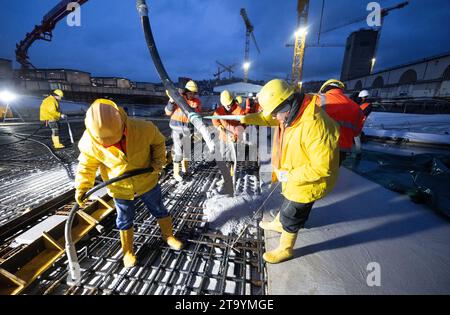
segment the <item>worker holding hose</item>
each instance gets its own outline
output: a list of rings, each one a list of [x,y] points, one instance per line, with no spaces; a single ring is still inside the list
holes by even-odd
[[[172,129],[173,149],[174,153],[173,164],[173,172],[175,180],[181,182],[183,179],[180,174],[180,163],[181,165],[181,171],[186,174],[188,167],[188,162],[190,158],[190,147],[192,132],[188,118],[181,108],[177,105],[167,91],[169,97],[169,101],[165,109],[166,116],[171,116],[170,121],[170,128]],[[194,81],[190,80],[186,84],[184,88],[181,92],[181,94],[185,99],[188,105],[198,113],[201,112],[201,101],[196,96],[198,92],[198,86]]]
[[[79,143],[80,154],[78,158],[79,162],[75,182],[76,193],[75,198],[80,207],[84,205],[83,195],[93,186],[98,168],[104,181],[117,177],[133,170],[152,167],[154,171],[116,182],[108,186],[108,192],[114,199],[117,215],[116,223],[119,230],[123,253],[123,260],[125,267],[134,267],[137,261],[133,248],[133,222],[135,214],[135,199],[140,199],[146,206],[148,210],[157,220],[161,230],[162,238],[173,249],[180,250],[184,244],[173,235],[172,219],[162,202],[161,189],[158,183],[159,174],[166,162],[165,138],[154,124],[147,121],[128,118],[125,112],[112,101],[104,99],[97,99],[87,111],[85,121],[86,129]]]
[[[44,99],[40,106],[40,121],[44,121],[46,125],[50,127],[52,131],[52,141],[55,149],[61,149],[65,147],[60,141],[59,132],[60,127],[59,125],[59,121],[61,118],[65,119],[65,114],[61,113],[59,102],[60,102],[64,95],[63,91],[59,89],[55,89],[51,95]]]
[[[212,121],[214,126],[219,130],[220,146],[220,151],[222,159],[227,162],[234,161],[236,157],[232,154],[236,151],[230,146],[234,146],[244,131],[243,125],[238,121],[230,121],[222,119],[214,119]],[[241,115],[244,115],[244,110],[240,107],[238,99],[237,101],[228,90],[224,90],[220,96],[220,100],[221,106],[218,107],[214,113],[214,116]],[[230,168],[230,173],[233,178],[234,172],[233,163]]]
[[[259,102],[264,112],[244,116],[241,120],[242,123],[255,125],[272,126],[276,128],[273,143],[272,152],[273,182],[278,181],[282,183],[282,194],[284,200],[279,213],[272,222],[261,222],[260,226],[264,229],[281,233],[279,245],[276,249],[265,253],[263,257],[266,262],[274,264],[293,258],[293,249],[299,230],[304,227],[315,201],[324,197],[331,191],[335,184],[337,178],[339,166],[339,127],[323,110],[315,105],[317,96],[296,92],[294,88],[284,81],[279,79],[275,79],[266,84],[258,95]]]

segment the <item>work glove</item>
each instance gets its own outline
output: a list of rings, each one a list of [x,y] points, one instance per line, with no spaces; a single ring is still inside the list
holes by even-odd
[[[85,190],[81,190],[77,189],[75,193],[75,199],[76,201],[80,207],[84,207],[86,203],[87,199],[86,200],[82,200],[82,198],[87,191]]]
[[[282,170],[278,170],[277,173],[277,177],[279,182],[284,183],[288,182],[288,176],[289,172],[287,171]]]
[[[67,115],[65,114],[61,114],[61,118],[64,119],[68,118],[67,117]]]
[[[237,138],[236,135],[232,134],[228,134],[228,138],[230,142],[235,143],[237,142]]]
[[[171,96],[170,95],[168,90],[166,90],[166,93],[169,98],[169,102],[171,103],[175,103],[175,102]]]

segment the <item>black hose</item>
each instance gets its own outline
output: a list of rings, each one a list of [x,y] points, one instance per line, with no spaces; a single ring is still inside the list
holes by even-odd
[[[43,142],[32,138],[30,138],[34,135],[30,135],[27,137],[21,136],[17,134],[11,133],[2,133],[5,134],[11,135],[22,140],[15,142],[15,143],[23,141],[31,141],[41,145],[45,147],[58,162],[63,166],[66,171],[67,175],[70,180],[72,180],[75,178],[71,168],[71,163],[63,160],[63,159],[56,154],[50,146]],[[43,127],[41,126],[40,128],[36,130],[36,132],[41,128]]]
[[[166,90],[169,91],[170,96],[174,99],[177,104],[188,117],[189,120],[200,133],[205,141],[206,144],[211,152],[214,152],[214,143],[211,138],[211,136],[202,120],[202,117],[191,108],[175,87],[163,65],[155,43],[148,15],[148,8],[145,0],[137,0],[136,3],[137,9],[141,18],[141,22],[144,32],[146,42],[158,74]]]
[[[32,134],[28,135],[26,135],[26,138],[16,141],[15,141],[8,143],[0,144],[0,147],[9,145],[19,143],[23,141],[25,141],[32,137],[41,130],[44,126],[45,125],[41,125],[40,127],[35,130]],[[5,132],[0,132],[0,133],[9,135],[14,136],[17,134]]]
[[[66,223],[65,228],[65,240],[66,254],[68,259],[68,263],[69,273],[67,280],[67,284],[72,286],[75,285],[79,285],[81,280],[81,269],[79,264],[75,246],[72,239],[72,227],[74,219],[76,214],[79,209],[79,205],[76,203],[73,207],[69,213]],[[154,172],[154,168],[150,167],[149,168],[139,169],[134,170],[115,178],[106,181],[102,183],[97,185],[91,189],[82,196],[82,200],[85,200],[91,195],[95,192],[113,183],[139,175]]]

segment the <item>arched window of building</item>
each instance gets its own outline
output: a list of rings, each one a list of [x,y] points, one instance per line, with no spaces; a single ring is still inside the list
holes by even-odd
[[[450,81],[450,66],[448,66],[444,72],[443,76],[443,80],[446,81]]]
[[[403,73],[400,79],[399,84],[409,84],[413,83],[417,81],[417,74],[415,70],[411,69]]]
[[[374,81],[372,85],[372,88],[376,89],[381,88],[383,88],[384,84],[384,80],[382,76],[378,76]]]

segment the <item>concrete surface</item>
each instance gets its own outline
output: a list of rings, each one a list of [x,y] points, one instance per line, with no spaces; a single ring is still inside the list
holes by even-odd
[[[407,196],[392,192],[345,169],[341,169],[338,184],[330,195],[315,204],[306,227],[299,232],[294,252],[294,259],[277,265],[267,265],[269,284],[269,294],[277,295],[282,294],[292,295],[303,294],[309,295],[324,294],[450,294],[450,222],[424,206],[412,203]],[[269,251],[278,245],[279,234],[268,231],[266,235],[266,247]],[[269,219],[268,211],[281,201],[273,200],[265,213],[265,220]],[[367,278],[372,285],[379,280],[380,286],[368,286]]]

